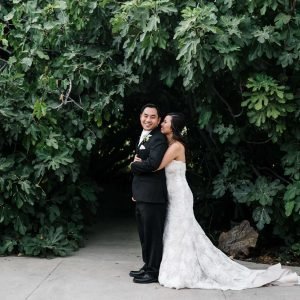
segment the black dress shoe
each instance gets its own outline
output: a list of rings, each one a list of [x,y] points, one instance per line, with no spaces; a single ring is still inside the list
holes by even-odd
[[[130,271],[129,276],[134,277],[139,277],[143,275],[144,275],[145,272],[143,268],[138,271]]]
[[[140,283],[144,284],[158,282],[158,278],[147,273],[143,273],[145,274],[138,277],[136,277],[132,280],[136,283]]]

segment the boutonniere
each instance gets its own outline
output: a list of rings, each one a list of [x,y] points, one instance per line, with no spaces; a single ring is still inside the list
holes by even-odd
[[[148,142],[152,135],[149,134],[147,135],[143,138],[142,143],[147,142]]]

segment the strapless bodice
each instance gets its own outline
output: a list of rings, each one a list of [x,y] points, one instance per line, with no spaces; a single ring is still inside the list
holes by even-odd
[[[186,163],[182,161],[177,160],[173,160],[166,166],[165,170],[167,178],[168,180],[168,177],[174,179],[174,177],[185,177],[186,167]]]

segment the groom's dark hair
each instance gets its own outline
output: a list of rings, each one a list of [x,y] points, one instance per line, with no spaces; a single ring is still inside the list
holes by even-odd
[[[159,107],[156,105],[152,103],[148,103],[144,105],[141,109],[141,114],[143,113],[145,109],[149,107],[150,108],[155,108],[157,110],[158,116],[159,117],[161,117],[161,113]]]

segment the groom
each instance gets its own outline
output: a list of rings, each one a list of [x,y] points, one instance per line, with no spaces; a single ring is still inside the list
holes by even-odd
[[[133,195],[132,200],[136,202],[136,216],[138,231],[142,249],[142,256],[144,265],[139,271],[131,271],[129,274],[135,283],[149,283],[158,281],[158,274],[162,256],[162,241],[166,211],[167,193],[165,173],[164,169],[154,172],[159,166],[167,148],[167,141],[164,135],[160,131],[159,125],[161,119],[159,110],[157,106],[153,104],[146,104],[141,108],[140,120],[143,131],[136,147],[136,157],[133,163],[131,163],[131,169],[133,174],[132,191]]]

